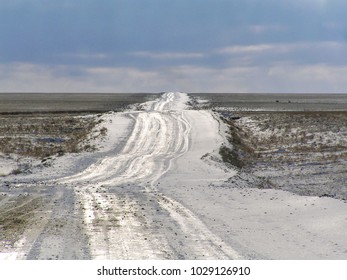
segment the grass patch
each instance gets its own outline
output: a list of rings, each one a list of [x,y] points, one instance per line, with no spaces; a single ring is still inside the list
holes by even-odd
[[[251,158],[255,156],[254,151],[247,143],[246,140],[248,136],[243,130],[236,126],[233,120],[222,118],[223,121],[228,124],[229,130],[229,134],[228,141],[232,144],[232,148],[226,147],[227,146],[222,146],[219,151],[223,161],[231,164],[239,168],[243,168],[249,165],[251,161]]]
[[[33,199],[29,197],[19,197],[19,198],[12,200],[11,203],[7,204],[5,209],[1,209],[0,214],[0,240],[3,241],[12,246],[14,245],[16,241],[20,239],[26,228],[32,221],[34,216],[34,212],[38,210],[41,206],[42,200],[41,198],[37,198]]]
[[[239,168],[241,168],[245,166],[245,163],[240,156],[236,151],[225,146],[222,146],[219,151],[223,161]]]
[[[42,159],[56,154],[61,155],[68,153],[75,153],[83,151],[85,148],[89,151],[93,151],[93,147],[81,144],[85,141],[96,126],[97,122],[95,116],[84,116],[72,114],[34,114],[23,116],[19,115],[9,117],[5,116],[0,116],[0,152],[4,154],[9,154],[14,153],[23,156],[28,156]],[[104,136],[107,134],[107,129],[102,127],[100,134]]]

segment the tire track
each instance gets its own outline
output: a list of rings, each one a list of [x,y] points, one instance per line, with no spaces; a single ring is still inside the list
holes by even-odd
[[[186,250],[190,250],[184,254],[191,257],[208,258],[240,259],[242,257],[208,229],[192,212],[177,202],[160,194],[154,186],[159,180],[170,168],[173,161],[186,152],[189,148],[190,125],[184,116],[183,110],[167,112],[169,106],[174,100],[174,94],[170,93],[163,96],[161,100],[152,103],[149,111],[131,115],[135,120],[134,130],[120,155],[100,164],[106,164],[101,175],[112,166],[114,173],[118,175],[102,178],[103,188],[128,183],[138,183],[142,185],[146,182],[145,194],[156,201],[160,209],[171,222],[172,226],[185,238]],[[111,247],[104,242],[105,248],[97,253],[95,257],[118,258],[162,258],[166,256],[163,252],[172,251],[171,241],[164,238],[165,233],[155,234],[153,230],[144,228],[135,213],[141,213],[141,211],[132,210],[135,215],[129,216],[125,215],[126,219],[122,219],[117,230],[110,228],[100,236],[108,235],[104,240],[112,240],[112,245],[117,244],[115,236],[121,241],[119,245]],[[125,213],[139,203],[127,197],[123,201],[120,213]],[[102,195],[98,195],[99,204],[110,209],[115,209],[120,202],[110,205],[108,200],[104,199]],[[91,233],[97,231],[93,224],[92,219],[89,223]],[[103,242],[95,239],[91,244],[98,244],[98,249]],[[137,235],[141,232],[145,236],[151,236],[151,241],[143,237]],[[103,209],[104,220],[109,220],[107,212]],[[119,170],[119,166],[126,166],[124,170]],[[92,180],[93,175],[89,175],[87,179]],[[91,240],[98,238],[92,234]],[[122,164],[115,164],[123,160]],[[95,174],[89,170],[88,174]],[[157,252],[155,248],[162,248]],[[96,180],[100,180],[99,174]],[[143,253],[138,255],[139,250]],[[176,253],[176,258],[180,255]]]
[[[129,112],[127,116],[134,119],[133,129],[121,152],[108,155],[77,174],[54,181],[55,187],[63,189],[59,198],[60,204],[55,206],[55,210],[46,226],[38,235],[29,253],[30,258],[46,258],[53,253],[59,258],[89,257],[93,259],[236,259],[243,258],[214,234],[188,209],[176,201],[161,194],[156,187],[160,180],[171,167],[174,161],[189,150],[191,126],[184,113],[184,102],[188,100],[186,94],[176,93],[165,93],[159,99],[145,103],[146,111]],[[88,244],[78,244],[79,252],[63,244],[69,239],[69,246],[73,248],[73,235],[77,227],[82,232],[78,235]],[[64,228],[54,233],[51,229],[56,226],[57,220],[65,219],[70,220]],[[76,215],[80,215],[81,225],[76,220]]]

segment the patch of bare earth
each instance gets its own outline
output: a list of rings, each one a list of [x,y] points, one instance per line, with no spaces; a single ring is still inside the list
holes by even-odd
[[[39,211],[42,204],[40,197],[29,195],[10,196],[6,196],[3,194],[0,200],[0,242],[3,244],[0,244],[0,248],[12,248],[15,244],[22,236],[26,228],[32,226],[36,217],[35,213]]]

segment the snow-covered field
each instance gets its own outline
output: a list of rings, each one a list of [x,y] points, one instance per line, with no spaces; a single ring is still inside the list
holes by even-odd
[[[225,137],[225,126],[214,112],[207,110],[191,110],[186,104],[189,98],[186,94],[170,92],[153,101],[142,104],[140,111],[130,110],[119,113],[108,113],[101,117],[104,121],[100,124],[107,129],[107,136],[95,144],[100,149],[92,153],[69,154],[56,158],[51,166],[32,174],[0,177],[0,258],[5,259],[226,259],[347,259],[347,204],[338,199],[300,196],[285,191],[268,189],[264,190],[242,187],[229,178],[240,178],[240,171],[222,163],[219,154],[220,145],[229,145]]]

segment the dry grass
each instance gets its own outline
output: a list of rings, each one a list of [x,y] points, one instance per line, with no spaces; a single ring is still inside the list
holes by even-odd
[[[242,118],[234,122],[230,131],[237,129],[242,131],[241,137],[244,144],[249,147],[264,161],[271,161],[277,156],[290,161],[295,160],[297,154],[305,154],[308,156],[313,154],[322,156],[326,159],[334,159],[337,157],[344,157],[347,147],[347,112],[284,112],[258,113],[244,112],[239,114]]]
[[[275,188],[287,190],[304,195],[327,196],[347,200],[347,177],[345,173],[347,166],[347,112],[235,112],[239,119],[224,117],[224,121],[230,126],[229,139],[234,148],[233,150],[222,148],[220,152],[223,160],[265,179]]]
[[[221,156],[223,161],[231,164],[239,168],[246,167],[251,161],[251,159],[254,155],[254,150],[243,140],[246,134],[240,127],[236,126],[234,121],[230,119],[223,119],[229,126],[229,135],[228,139],[231,144],[232,142],[232,149],[225,146],[221,147],[219,152]]]
[[[14,244],[22,235],[27,226],[31,223],[36,212],[40,209],[41,205],[41,198],[39,197],[33,198],[29,196],[19,196],[19,197],[11,199],[6,205],[2,205],[2,210],[4,210],[0,212],[0,239],[2,242],[6,242],[6,246],[11,246],[12,248]]]
[[[56,154],[61,155],[68,153],[75,153],[84,150],[93,150],[93,146],[87,145],[83,146],[82,143],[93,130],[97,123],[95,117],[89,116],[82,117],[77,115],[69,114],[53,114],[37,115],[24,115],[0,116],[0,152],[6,155],[13,153],[23,156],[28,156],[42,159]],[[106,129],[100,133],[106,134]]]

